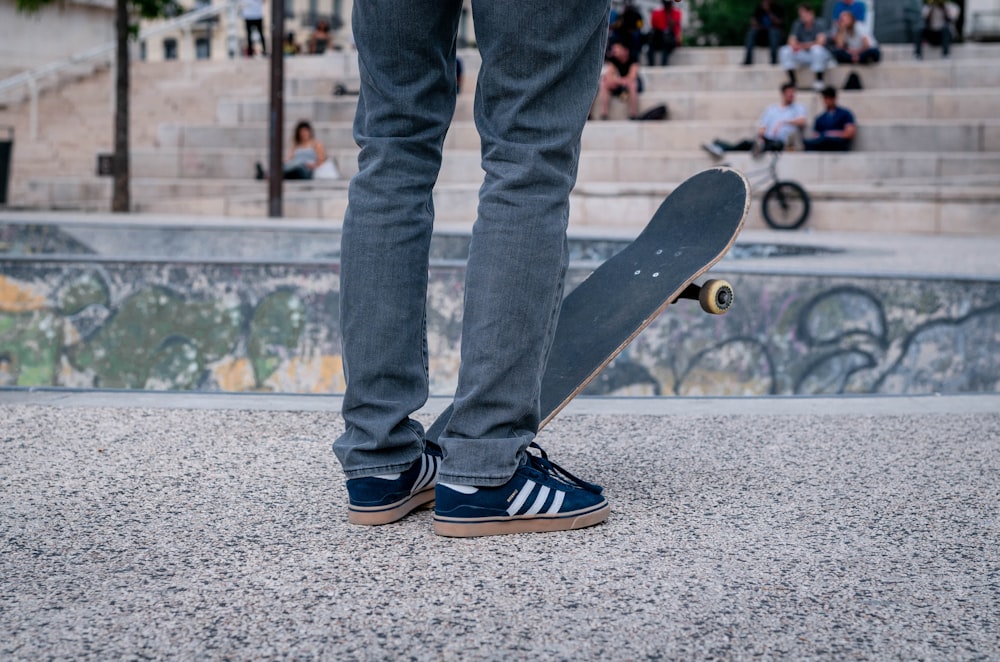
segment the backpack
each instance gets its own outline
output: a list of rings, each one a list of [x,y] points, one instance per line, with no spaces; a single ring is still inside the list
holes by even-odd
[[[640,115],[638,119],[641,120],[663,120],[668,119],[669,113],[666,105],[658,105],[649,109]]]
[[[861,90],[863,87],[859,74],[855,71],[851,71],[846,80],[843,89],[846,90]]]

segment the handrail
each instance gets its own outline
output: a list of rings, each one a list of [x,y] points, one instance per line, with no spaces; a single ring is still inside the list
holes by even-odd
[[[0,81],[0,95],[11,90],[24,86],[31,86],[39,79],[58,73],[71,67],[98,59],[114,52],[116,48],[116,42],[112,41],[61,60],[44,65],[36,69],[18,74]],[[219,5],[209,5],[193,10],[159,25],[148,28],[140,32],[138,40],[142,41],[166,32],[171,32],[223,13],[234,0],[227,0]]]

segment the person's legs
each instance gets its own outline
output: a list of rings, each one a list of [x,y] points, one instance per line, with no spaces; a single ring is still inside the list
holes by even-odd
[[[662,51],[661,55],[661,59],[660,66],[665,67],[669,65],[669,61],[672,54],[676,49],[676,44],[673,40],[668,40],[665,45]]]
[[[468,258],[462,342],[462,359],[453,413],[440,440],[444,455],[439,480],[460,485],[499,486],[511,479],[540,423],[539,400],[541,380],[562,297],[568,255],[566,237],[570,192],[575,183],[583,128],[595,94],[604,55],[609,9],[607,0],[583,0],[570,11],[559,7],[538,13],[536,3],[526,0],[497,3],[490,0],[474,0],[473,9],[482,64],[475,99],[475,120],[481,136],[483,167],[486,172]]]
[[[853,62],[853,57],[850,52],[844,49],[835,49],[832,53],[832,57],[839,63],[845,64],[849,64]]]
[[[812,71],[816,76],[816,80],[822,80],[830,61],[831,55],[829,50],[825,47],[817,44],[811,47],[808,52],[808,62]]]
[[[262,55],[266,57],[268,53],[267,52],[267,39],[264,32],[263,27],[263,19],[259,19],[257,23],[257,30],[261,40]]]
[[[942,57],[949,57],[952,38],[951,26],[946,24],[942,30],[941,29],[940,37],[942,53]]]
[[[803,142],[805,151],[848,151],[851,145],[849,140],[837,137],[832,137],[820,136],[815,138],[805,139]]]
[[[267,56],[267,49],[266,40],[263,31],[263,19],[252,19],[246,21],[246,26],[248,45],[248,52],[253,55],[256,51],[253,45],[252,34],[255,30],[261,42],[262,55]]]
[[[625,86],[627,94],[627,101],[629,108],[629,115],[630,119],[634,119],[638,116],[639,110],[639,97],[640,89],[639,80],[638,79],[628,82]]]
[[[879,62],[881,57],[880,49],[876,48],[868,48],[859,55],[859,64],[873,64]]]
[[[785,45],[780,48],[778,53],[780,65],[788,74],[790,79],[794,84],[795,81],[795,68],[798,66],[795,58],[795,52],[790,45]]]
[[[610,109],[610,102],[612,95],[616,94],[619,86],[609,81],[605,78],[601,78],[599,82],[599,88],[597,94],[597,104],[600,119],[604,120],[608,118]]]
[[[651,30],[649,37],[649,42],[647,46],[647,63],[649,67],[655,66],[656,54],[657,52],[661,52],[661,63],[663,57],[662,52],[665,47],[664,36],[664,32],[657,30]]]
[[[283,168],[283,179],[288,180],[311,180],[313,177],[313,170],[303,164],[299,164],[297,165],[287,166]]]
[[[333,444],[348,480],[404,471],[421,455],[424,430],[410,415],[425,403],[428,393],[426,330],[426,299],[428,256],[434,213],[431,193],[441,165],[442,145],[455,108],[456,92],[455,37],[461,10],[461,0],[413,0],[404,3],[370,0],[354,5],[353,28],[358,50],[361,86],[353,132],[360,149],[358,174],[351,180],[341,242],[340,307],[344,368],[347,384],[343,405],[345,432]]]
[[[788,76],[789,80],[793,85],[796,84],[796,69],[801,65],[812,65],[812,57],[810,52],[805,50],[795,51],[790,46],[786,45],[779,50],[779,59],[782,67]]]
[[[750,139],[744,139],[735,143],[717,139],[712,142],[724,151],[749,151],[753,148],[754,141]]]
[[[245,19],[244,22],[247,42],[246,51],[246,55],[252,57],[255,53],[252,36],[253,32],[253,19]]]
[[[772,28],[768,30],[768,35],[770,55],[770,61],[772,65],[778,64],[778,51],[782,35],[779,29]]]
[[[750,28],[747,33],[745,39],[745,53],[743,63],[745,65],[753,65],[753,51],[756,44],[758,30],[754,28]]]

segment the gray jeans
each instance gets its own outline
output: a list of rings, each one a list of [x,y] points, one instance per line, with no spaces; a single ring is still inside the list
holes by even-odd
[[[504,484],[512,475],[538,428],[540,383],[559,308],[568,258],[566,239],[570,192],[575,184],[582,131],[597,88],[607,38],[608,0],[542,5],[529,0],[473,0],[473,11],[482,61],[473,111],[482,146],[483,181],[467,267],[459,375],[453,414],[440,442],[445,454],[439,475],[442,481],[487,486]],[[426,303],[429,246],[434,216],[432,192],[441,165],[442,147],[456,104],[456,40],[462,0],[356,0],[353,12],[353,29],[359,55],[361,86],[353,133],[360,150],[358,174],[351,181],[342,239],[340,311],[346,390],[343,409],[346,429],[333,446],[348,479],[400,471],[420,455],[424,430],[411,416],[428,398]]]

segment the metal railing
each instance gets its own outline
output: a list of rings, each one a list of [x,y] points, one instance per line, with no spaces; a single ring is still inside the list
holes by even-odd
[[[38,99],[41,87],[47,81],[57,84],[61,75],[78,69],[83,65],[92,65],[96,68],[104,66],[115,66],[116,41],[111,41],[55,62],[0,80],[0,100],[6,99],[8,103],[21,101],[14,95],[27,87],[30,104],[29,127],[29,136],[33,141],[38,139]],[[226,11],[231,54],[235,53],[236,29],[236,0],[224,0],[221,4],[208,5],[195,9],[182,15],[141,31],[137,41],[141,42],[162,34],[180,31],[185,32],[198,22],[215,17]]]

